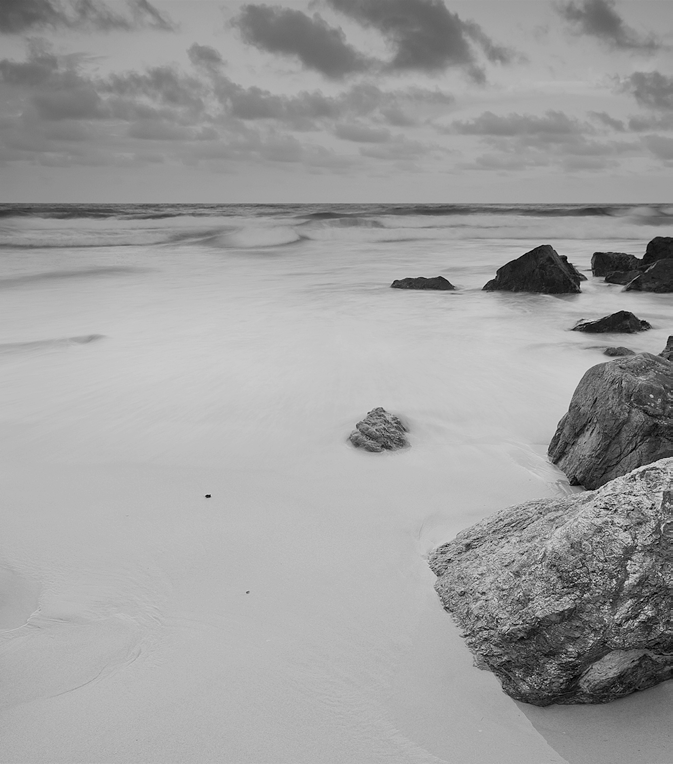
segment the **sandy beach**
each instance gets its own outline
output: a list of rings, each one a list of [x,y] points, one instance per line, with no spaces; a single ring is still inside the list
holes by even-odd
[[[270,223],[236,218],[237,238],[203,244],[198,225],[191,238],[145,246],[60,248],[56,268],[51,248],[5,251],[11,275],[2,286],[2,500],[0,646],[3,683],[0,718],[3,762],[229,762],[239,764],[314,762],[438,762],[486,764],[604,764],[669,761],[670,683],[605,706],[536,708],[511,701],[490,673],[478,669],[435,593],[426,554],[460,530],[504,506],[574,490],[546,458],[546,446],[583,371],[604,359],[598,340],[567,331],[577,319],[626,307],[653,324],[653,330],[627,338],[633,350],[661,351],[671,328],[668,296],[626,293],[590,277],[577,297],[488,294],[480,288],[499,265],[526,246],[525,240],[446,239],[455,228],[423,228],[424,220],[382,221],[383,228],[310,222],[298,244],[268,246]],[[388,454],[366,454],[346,442],[355,423],[378,404],[406,419],[411,448]],[[394,276],[443,273],[457,285],[456,293],[407,293],[388,288]],[[556,245],[585,273],[598,240],[565,238]],[[41,222],[44,236],[92,237],[91,224]],[[126,224],[113,220],[98,226],[98,236],[116,235]],[[262,224],[267,244],[242,247]],[[11,235],[37,236],[40,229],[24,223]],[[637,253],[645,241],[626,237],[619,243]],[[149,225],[128,227],[130,237],[146,236]],[[41,342],[100,334],[89,342]],[[622,234],[643,231],[623,218]]]

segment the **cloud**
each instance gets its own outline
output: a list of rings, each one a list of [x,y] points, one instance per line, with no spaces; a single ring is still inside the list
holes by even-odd
[[[206,92],[206,85],[199,80],[182,74],[170,66],[149,67],[143,74],[133,71],[122,74],[113,74],[99,84],[99,91],[120,96],[145,96],[153,100],[173,106],[190,108],[197,111],[203,110],[203,97]]]
[[[13,85],[32,87],[40,85],[48,81],[59,68],[59,63],[57,57],[50,55],[38,56],[32,57],[25,62],[16,62],[6,59],[0,60],[0,76],[4,82]]]
[[[488,153],[480,156],[471,162],[462,162],[458,164],[458,169],[507,172],[524,170],[530,167],[547,166],[550,164],[550,157],[546,156],[513,154],[507,153]]]
[[[298,58],[305,67],[318,71],[329,78],[340,79],[349,74],[366,71],[373,63],[348,43],[342,30],[328,25],[317,13],[311,17],[298,10],[250,4],[244,6],[232,24],[239,29],[245,42],[265,51]]]
[[[600,112],[590,111],[589,116],[606,126],[618,132],[624,132],[626,128],[623,121],[614,118],[605,112]]]
[[[336,99],[324,96],[321,92],[302,92],[295,96],[279,96],[256,87],[244,88],[228,80],[220,90],[220,96],[227,104],[231,115],[240,119],[249,120],[275,119],[292,125],[298,129],[310,129],[315,126],[315,120],[338,117],[339,105]]]
[[[82,119],[98,119],[105,116],[102,99],[91,85],[83,84],[76,87],[45,92],[33,96],[32,101],[35,106],[40,117],[45,120]]]
[[[407,112],[398,104],[381,109],[381,113],[385,120],[390,124],[397,127],[410,127],[418,124],[418,120]]]
[[[402,137],[396,137],[394,141],[387,142],[383,145],[362,146],[359,150],[360,155],[367,157],[391,161],[400,161],[417,159],[429,153],[431,148],[420,142]]]
[[[657,71],[650,72],[635,72],[620,82],[619,90],[631,93],[639,104],[649,108],[661,110],[673,110],[673,77],[666,76]]]
[[[294,138],[289,135],[284,137],[273,137],[262,144],[259,151],[260,155],[265,159],[277,162],[297,162],[301,161],[304,155],[304,150],[302,144]]]
[[[420,115],[427,114],[431,116],[443,113],[454,101],[452,96],[441,91],[419,88],[385,91],[370,83],[359,83],[334,96],[326,96],[320,91],[303,91],[293,96],[277,95],[254,86],[245,88],[231,81],[222,74],[215,79],[214,87],[217,97],[230,115],[243,120],[278,120],[298,130],[313,130],[323,128],[326,121],[373,116],[380,121],[399,126],[408,126],[416,123]],[[410,111],[414,113],[414,119],[408,115]]]
[[[570,155],[562,158],[561,165],[565,171],[593,171],[616,167],[620,164],[615,158],[603,155]]]
[[[0,0],[0,33],[11,34],[20,34],[49,27],[104,31],[130,31],[141,28],[150,28],[165,31],[174,31],[175,27],[168,17],[162,14],[146,0],[127,0],[129,14],[123,15],[114,12],[101,0],[70,0],[64,5],[56,0]]]
[[[619,157],[630,155],[642,155],[642,146],[637,142],[596,140],[597,130],[590,124],[559,111],[550,110],[543,115],[518,114],[514,113],[502,116],[487,111],[472,120],[454,121],[440,132],[478,137],[491,149],[473,162],[461,165],[463,169],[501,171],[520,171],[535,167],[556,166],[565,171],[588,171],[617,166]],[[598,120],[605,123],[605,117],[623,127],[623,123],[617,121],[602,113],[593,113]]]
[[[355,20],[365,27],[375,29],[385,37],[393,49],[393,57],[387,67],[393,70],[417,70],[431,72],[439,72],[453,66],[465,68],[475,79],[483,79],[483,74],[477,65],[474,45],[480,48],[490,61],[507,64],[516,55],[504,47],[496,45],[476,23],[463,21],[458,15],[449,11],[441,0],[326,0],[329,6]]]
[[[653,134],[644,137],[643,142],[647,147],[656,157],[665,161],[673,160],[673,138]]]
[[[162,120],[152,119],[141,120],[130,125],[128,131],[128,136],[144,140],[160,140],[165,141],[188,140],[192,138],[192,132],[186,127]]]
[[[444,132],[467,135],[492,136],[506,137],[535,135],[544,136],[551,140],[564,136],[580,134],[592,129],[588,126],[583,124],[561,112],[550,110],[542,116],[513,113],[503,116],[497,115],[490,111],[485,112],[472,120],[464,121],[453,121],[448,128],[439,129]]]
[[[81,55],[58,56],[45,44],[32,41],[25,61],[0,60],[0,79],[12,105],[11,114],[0,120],[0,152],[3,161],[26,161],[54,166],[103,165],[130,167],[136,162],[218,163],[222,169],[234,163],[287,163],[301,166],[308,172],[338,172],[361,165],[365,159],[414,163],[431,149],[393,132],[389,126],[420,124],[443,113],[454,104],[453,96],[438,89],[413,87],[385,90],[369,82],[359,82],[330,95],[317,90],[281,95],[256,87],[245,87],[228,78],[221,55],[215,48],[194,43],[187,52],[192,65],[187,71],[174,66],[158,66],[100,76],[92,67],[96,62]],[[299,141],[293,131],[318,132],[315,142],[305,135]]]
[[[630,130],[637,132],[647,131],[656,129],[673,130],[673,110],[671,113],[640,115],[630,117],[628,121],[628,126]]]
[[[209,46],[201,45],[194,43],[187,51],[189,58],[193,65],[202,67],[209,71],[218,71],[224,64],[224,60],[217,50]]]
[[[571,0],[567,2],[561,2],[555,6],[557,11],[571,26],[576,34],[595,37],[609,46],[615,49],[648,54],[656,52],[662,45],[654,35],[644,36],[625,24],[623,20],[614,8],[614,0],[582,0],[578,2]]]
[[[391,139],[390,131],[384,128],[373,128],[365,125],[354,123],[340,123],[335,126],[335,136],[345,140],[362,143],[385,143]]]

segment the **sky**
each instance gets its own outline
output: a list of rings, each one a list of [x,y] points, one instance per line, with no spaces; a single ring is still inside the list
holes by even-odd
[[[673,203],[673,0],[446,0],[282,0],[275,2],[181,0],[0,0],[0,202],[184,202],[235,203],[294,202]]]

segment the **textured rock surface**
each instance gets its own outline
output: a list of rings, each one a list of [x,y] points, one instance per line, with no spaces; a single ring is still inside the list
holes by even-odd
[[[646,321],[638,319],[634,314],[628,311],[618,311],[618,312],[594,321],[580,320],[571,330],[589,333],[603,333],[607,332],[624,333],[634,333],[651,329],[651,325]]]
[[[623,346],[614,346],[605,348],[604,355],[615,357],[624,356],[630,356],[635,355],[635,351]]]
[[[572,397],[568,411],[560,421],[548,449],[549,457],[567,476],[571,484],[593,489],[638,467],[673,455],[673,363],[651,353],[642,353],[593,366],[584,374]]]
[[[431,554],[429,562],[438,579],[435,586],[444,606],[456,620],[479,666],[488,668],[498,676],[505,692],[517,700],[538,705],[607,702],[670,678],[673,674],[673,497],[669,490],[673,481],[673,459],[665,459],[612,481],[599,490],[556,499],[534,500],[502,511],[463,532]]]
[[[663,259],[673,258],[673,237],[656,237],[647,244],[646,252],[642,259],[642,265],[647,265]]]
[[[398,417],[390,414],[380,406],[368,412],[366,418],[356,424],[356,429],[350,434],[349,439],[354,446],[363,448],[368,451],[379,452],[385,450],[394,450],[407,447],[409,444],[405,436],[406,428]]]
[[[635,270],[640,266],[641,262],[636,256],[624,253],[610,252],[596,252],[592,254],[591,265],[592,272],[594,276],[606,276],[609,272]]]
[[[673,361],[673,336],[669,336],[667,342],[665,349],[658,355],[670,361]]]
[[[664,293],[673,292],[673,259],[663,259],[656,262],[632,280],[625,286],[624,291],[643,291],[659,293]]]
[[[447,279],[441,276],[426,278],[428,277],[409,277],[399,280],[394,280],[391,285],[392,288],[430,290],[454,290],[455,288]]]
[[[605,277],[604,282],[609,283],[623,285],[630,283],[633,279],[641,275],[642,271],[638,270],[631,270],[629,271],[610,271]]]
[[[584,281],[588,280],[586,276],[577,269],[573,264],[569,262],[567,256],[563,255],[558,255],[572,273],[576,276],[579,281]]]
[[[580,278],[576,269],[563,258],[549,245],[542,245],[509,262],[497,270],[495,278],[490,281],[482,288],[486,291],[504,291],[546,293],[552,294],[567,293],[577,293],[581,291],[579,286]]]

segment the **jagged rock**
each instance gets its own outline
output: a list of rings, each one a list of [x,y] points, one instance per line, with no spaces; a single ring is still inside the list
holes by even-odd
[[[570,270],[580,281],[584,281],[588,280],[586,276],[579,271],[573,264],[569,262],[567,256],[563,255],[559,255],[562,261],[564,261],[567,266]]]
[[[549,245],[542,245],[509,262],[497,270],[495,278],[490,281],[482,288],[486,291],[493,291],[500,290],[504,291],[558,294],[563,293],[577,293],[581,291],[579,285],[580,280],[579,275],[575,268],[568,263],[567,258],[563,258]]]
[[[646,248],[646,252],[641,262],[645,266],[660,260],[673,258],[673,237],[654,237],[648,244]]]
[[[616,346],[614,347],[607,347],[604,351],[604,355],[609,356],[617,357],[622,356],[628,356],[635,355],[635,351],[623,346]]]
[[[630,283],[633,279],[640,275],[643,271],[635,270],[629,271],[610,271],[605,277],[604,282],[609,283],[623,285]]]
[[[612,272],[619,271],[628,271],[635,270],[640,266],[641,262],[639,258],[630,254],[614,252],[596,252],[592,254],[591,265],[592,272],[594,276],[605,276]]]
[[[397,416],[389,414],[383,407],[378,407],[368,412],[365,419],[356,424],[356,429],[350,434],[349,439],[354,446],[363,448],[368,451],[379,452],[385,450],[395,450],[406,447],[409,445],[404,433],[408,430]]]
[[[643,291],[659,293],[664,293],[673,292],[673,258],[658,260],[626,285],[623,291]]]
[[[583,376],[571,399],[568,411],[561,419],[549,446],[548,453],[550,460],[565,472],[571,484],[593,489],[638,467],[673,455],[673,363],[651,353],[641,353],[593,366]]]
[[[447,279],[441,276],[435,277],[417,277],[415,278],[409,277],[399,280],[394,280],[391,285],[392,288],[430,290],[454,290],[455,286],[450,283]]]
[[[571,330],[589,333],[604,333],[608,332],[621,333],[634,333],[651,329],[651,325],[646,321],[638,319],[634,314],[628,311],[618,311],[618,312],[594,321],[580,320]]]
[[[430,554],[429,565],[438,577],[435,588],[444,606],[458,624],[477,664],[491,670],[500,680],[504,691],[517,700],[542,706],[552,704],[603,703],[652,686],[673,676],[673,494],[668,490],[673,482],[673,459],[664,459],[614,480],[596,491],[530,501],[501,511],[470,528]]]
[[[658,355],[669,361],[673,361],[673,336],[669,336],[667,342],[666,346],[663,351]]]

